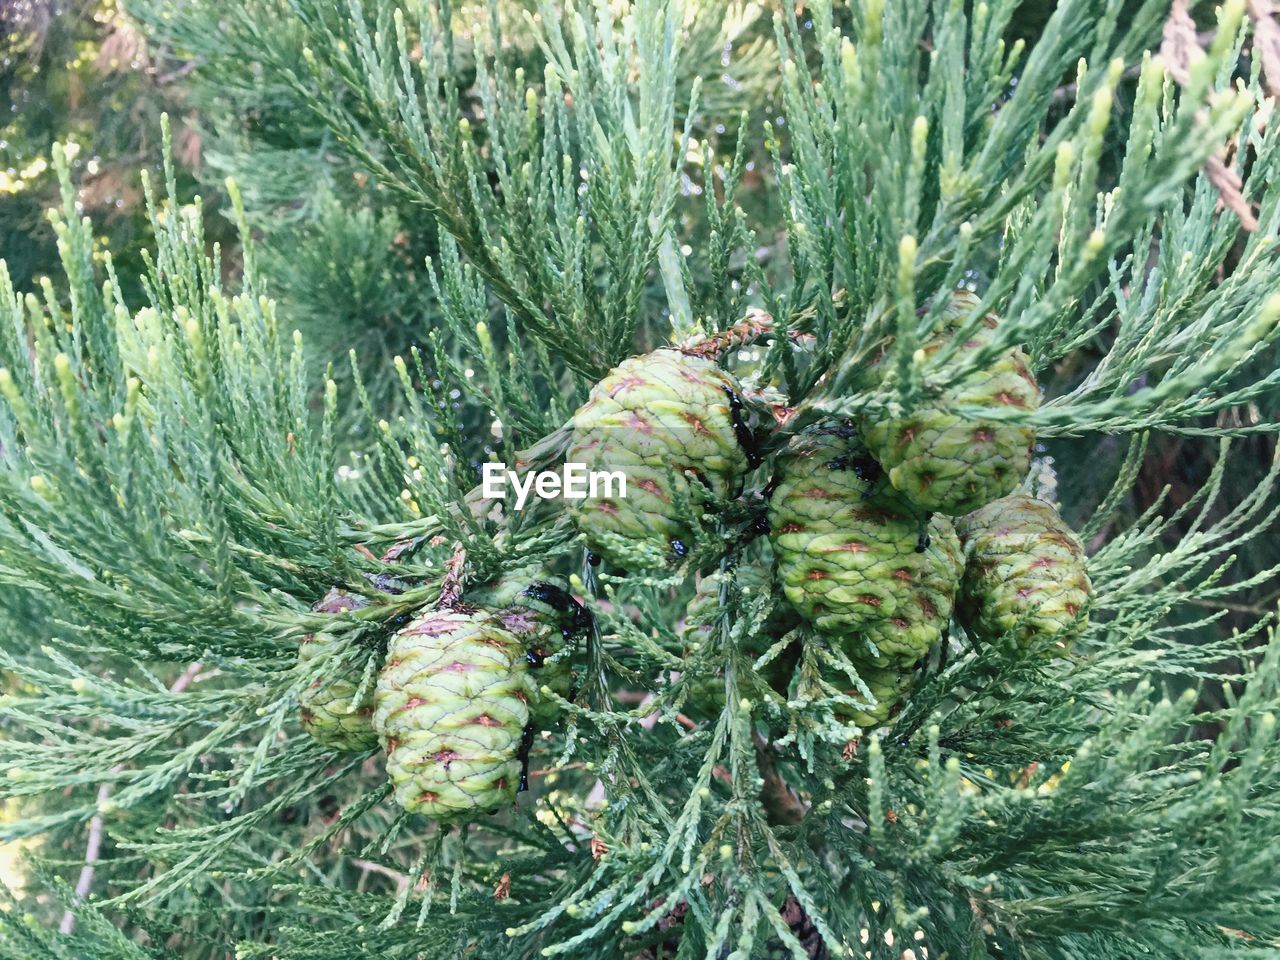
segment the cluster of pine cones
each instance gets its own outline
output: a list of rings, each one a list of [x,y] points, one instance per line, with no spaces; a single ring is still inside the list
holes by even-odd
[[[977,640],[1049,652],[1062,651],[1085,626],[1090,587],[1082,544],[1050,504],[1018,491],[1028,474],[1035,438],[1033,430],[998,415],[1003,409],[1034,410],[1041,394],[1021,348],[1000,352],[906,416],[819,423],[799,431],[772,455],[767,514],[771,561],[737,570],[738,582],[770,593],[779,586],[787,607],[763,626],[765,649],[794,627],[787,614],[806,620],[816,640],[838,648],[863,683],[854,686],[844,670],[826,680],[848,693],[847,719],[866,730],[883,725],[906,700],[927,652],[942,638],[954,616]],[[711,360],[665,348],[625,362],[598,383],[576,416],[569,460],[628,474],[628,497],[571,502],[578,528],[592,551],[628,573],[658,572],[678,563],[701,532],[689,526],[690,503],[738,496],[760,440],[745,435],[740,384]],[[974,334],[955,344],[955,332],[978,305],[972,293],[955,291],[916,358],[927,358],[950,346],[956,363],[986,354],[999,319],[987,314]],[[705,577],[685,616],[693,632],[715,622],[720,578]],[[803,700],[786,658],[772,661],[769,683]],[[869,363],[863,381],[869,387],[890,374],[887,350]]]
[[[907,415],[816,423],[775,444],[766,494],[771,561],[738,569],[738,585],[781,596],[761,628],[765,648],[807,623],[806,639],[839,651],[846,666],[823,682],[842,693],[836,715],[866,731],[886,724],[908,698],[926,655],[956,620],[975,640],[1043,653],[1062,652],[1085,625],[1091,588],[1082,544],[1050,504],[1021,491],[1031,462],[1034,432],[998,416],[1001,408],[1033,409],[1041,395],[1022,350],[1007,349]],[[589,621],[585,612],[558,584],[525,576],[481,588],[456,607],[424,612],[394,635],[376,683],[359,703],[360,683],[347,677],[318,679],[303,697],[303,723],[313,736],[334,747],[361,751],[381,743],[397,799],[404,808],[444,820],[467,819],[510,802],[527,775],[527,754],[534,729],[554,719],[554,701],[543,692],[569,693],[572,641]],[[566,502],[590,553],[627,573],[669,572],[685,559],[691,543],[705,543],[715,520],[704,504],[738,498],[762,446],[744,420],[741,385],[714,361],[697,353],[665,348],[625,361],[599,382],[575,416],[567,461],[627,475],[627,494]],[[971,294],[954,292],[938,327],[920,349],[926,357],[950,345],[961,360],[987,346],[998,319],[988,315],[976,335],[952,345],[957,326],[977,305]],[[720,577],[707,576],[686,611],[687,637],[715,622],[719,610]],[[801,701],[809,694],[798,683],[791,659],[772,660],[766,681]],[[869,380],[888,375],[887,353],[869,363]],[[320,607],[334,612],[353,599],[331,593]],[[321,650],[324,640],[313,638],[302,649],[303,665]]]

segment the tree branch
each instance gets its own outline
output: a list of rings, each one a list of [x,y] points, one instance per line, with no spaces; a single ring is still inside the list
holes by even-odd
[[[102,813],[97,813],[90,819],[84,865],[81,870],[75,889],[75,898],[81,902],[86,901],[92,886],[100,853],[104,823]],[[181,693],[190,685],[202,668],[202,663],[198,661],[190,664],[169,688],[171,693]],[[73,910],[69,908],[64,912],[59,929],[63,935],[70,935],[74,931],[76,919]],[[100,810],[111,795],[112,784],[108,782],[100,785],[97,795],[97,806]],[[117,765],[110,769],[112,773],[123,771],[123,765]]]

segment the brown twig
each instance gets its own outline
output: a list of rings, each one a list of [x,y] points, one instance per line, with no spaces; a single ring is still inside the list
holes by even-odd
[[[186,62],[181,66],[171,71],[159,75],[155,77],[155,82],[159,85],[167,85],[185,77],[201,66],[203,62],[203,58],[196,58]]]
[[[1075,102],[1079,94],[1079,85],[1075,82],[1069,82],[1058,87],[1053,91],[1052,100],[1055,104]],[[1124,79],[1135,79],[1141,75],[1142,65],[1138,63],[1126,68],[1120,76]]]
[[[510,873],[503,873],[493,895],[495,900],[503,900],[508,898],[510,893],[511,878]]]
[[[102,813],[95,813],[89,823],[85,860],[75,887],[75,898],[81,902],[86,901],[91,890],[96,871],[96,864],[100,856],[104,822]],[[202,668],[202,663],[197,661],[190,664],[183,673],[169,688],[169,692],[175,694],[183,692],[191,683]],[[66,909],[58,929],[64,935],[70,935],[74,931],[76,919],[72,909]],[[100,810],[109,798],[112,791],[112,783],[104,782],[99,788],[95,805]],[[110,772],[117,773],[124,769],[124,765],[115,765]]]
[[[753,308],[749,310],[742,321],[718,333],[685,341],[677,345],[677,349],[687,355],[708,358],[715,358],[727,352],[773,335],[777,332],[773,317],[765,311]],[[784,334],[794,342],[813,339],[812,335],[788,329]]]
[[[173,683],[169,689],[170,693],[182,693],[195,679],[203,668],[203,664],[198,661],[191,663],[181,676]]]
[[[393,881],[396,885],[397,892],[401,892],[408,884],[409,880],[408,876],[387,866],[363,859],[353,858],[351,864],[366,874],[375,873],[383,876]]]
[[[442,609],[454,606],[461,597],[463,580],[466,562],[466,552],[464,547],[458,545],[445,567],[445,575],[441,583],[439,605]]]
[[[1267,90],[1272,96],[1280,95],[1280,27],[1275,18],[1275,7],[1272,0],[1248,0],[1247,7],[1254,29],[1253,48],[1257,53],[1261,62],[1263,76]]]
[[[1185,87],[1189,83],[1191,67],[1204,56],[1194,22],[1189,12],[1188,0],[1173,0],[1170,13],[1163,26],[1161,54],[1170,74],[1179,85]],[[1242,228],[1248,232],[1257,231],[1258,222],[1251,205],[1243,195],[1243,182],[1239,174],[1224,163],[1221,156],[1215,153],[1206,160],[1204,168],[1206,176],[1218,192],[1223,206],[1232,210],[1238,218]],[[1199,110],[1196,115],[1197,122],[1203,124],[1205,111]],[[1269,0],[1254,0],[1261,6],[1269,7]],[[1273,28],[1275,23],[1269,20]]]
[[[628,703],[648,706],[653,703],[656,698],[652,693],[645,693],[637,691],[621,691],[614,694],[620,703]],[[673,718],[678,724],[691,731],[699,729],[699,724],[683,713],[676,713]],[[660,715],[655,711],[643,717],[640,722],[645,729],[652,729],[658,721]]]

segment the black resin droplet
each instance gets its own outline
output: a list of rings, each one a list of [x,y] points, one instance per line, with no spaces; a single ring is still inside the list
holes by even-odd
[[[744,406],[740,397],[727,386],[722,388],[728,399],[733,428],[739,445],[745,453],[749,467],[753,468],[759,465],[763,459],[756,436],[746,423],[744,415]]]
[[[525,792],[529,789],[529,762],[534,733],[534,725],[530,723],[525,726],[522,734],[520,746],[517,753],[517,757],[521,765],[521,774],[516,793]]]

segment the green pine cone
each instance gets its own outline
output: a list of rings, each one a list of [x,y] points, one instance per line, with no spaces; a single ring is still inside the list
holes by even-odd
[[[841,718],[852,722],[867,732],[888,724],[906,701],[914,684],[915,676],[914,671],[875,667],[858,663],[859,674],[875,699],[876,703],[856,708],[838,707],[835,712]],[[844,692],[854,700],[865,701],[865,695],[858,687],[852,686]],[[849,680],[842,673],[841,678],[846,686]]]
[[[1016,347],[901,418],[867,418],[862,425],[865,444],[888,472],[891,483],[921,508],[953,516],[968,513],[1014,490],[1028,472],[1035,436],[1032,428],[995,420],[963,419],[951,411],[959,407],[1015,408],[1030,411],[1039,405],[1039,390],[1023,350]],[[928,356],[944,347],[955,322],[976,304],[976,298],[965,291],[953,292],[943,329],[922,346]],[[958,350],[958,360],[982,346],[999,319],[988,314],[986,326]]]
[[[299,695],[300,719],[302,726],[314,739],[333,749],[360,753],[377,745],[378,739],[372,727],[372,691],[367,689],[364,696],[356,703],[361,677],[357,674],[319,677]],[[299,669],[305,669],[313,660],[331,658],[341,649],[343,643],[337,638],[321,633],[304,636],[299,648]],[[347,594],[334,588],[312,608],[315,612],[340,613],[367,606],[367,601],[356,595]]]
[[[846,651],[852,656],[863,656],[880,666],[910,667],[920,661],[940,638],[948,626],[963,568],[963,556],[959,540],[951,521],[940,515],[934,515],[930,521],[924,554],[915,554],[910,563],[899,565],[892,575],[905,587],[893,617],[870,624],[864,629],[863,637],[876,645],[880,655],[874,658],[869,651],[855,650],[846,643]]]
[[[748,468],[745,430],[738,414],[739,384],[714,362],[666,348],[624,361],[593,388],[587,402],[574,415],[572,440],[565,461],[585,464],[589,471],[619,471],[626,476],[626,497],[591,497],[567,502],[590,551],[631,572],[658,572],[683,556],[694,533],[678,515],[677,498],[682,496],[697,510],[693,484],[721,498],[735,495]]]
[[[563,698],[571,699],[575,688],[572,660],[573,651],[590,627],[590,614],[568,592],[566,582],[559,578],[543,576],[540,568],[521,568],[466,593],[466,602],[497,612],[496,617],[523,643],[535,686],[547,687]],[[545,729],[559,720],[560,704],[549,698],[539,698],[531,707],[534,724]]]
[[[699,578],[694,595],[687,604],[681,632],[687,644],[701,644],[709,634],[720,612],[720,590],[724,577],[719,571]],[[755,601],[762,594],[767,595],[773,589],[770,566],[759,563],[743,563],[734,572],[735,581],[745,600]],[[777,604],[761,627],[761,652],[797,625],[793,614],[784,606]]]
[[[840,719],[857,725],[867,732],[887,724],[898,713],[914,686],[917,674],[914,670],[879,667],[862,660],[852,659],[859,676],[870,692],[872,699],[851,681],[847,672],[833,668],[824,672],[823,680],[860,705],[856,706],[840,703],[834,705],[833,713]],[[831,693],[826,687],[808,688],[802,671],[797,671],[792,681],[790,696],[791,700],[827,699]]]
[[[926,514],[891,487],[882,470],[860,445],[848,423],[812,431],[799,437],[780,460],[781,479],[772,496],[769,511],[771,537],[784,593],[796,610],[823,633],[840,641],[854,659],[870,656],[858,639],[872,635],[885,662],[914,665],[946,626],[959,576],[954,535],[943,521],[931,524]]]
[[[425,612],[393,636],[374,694],[374,725],[387,755],[387,774],[402,808],[442,821],[468,820],[511,803],[524,778],[530,730],[530,705],[538,699],[521,641],[489,613],[436,610]]]
[[[1056,651],[1064,654],[1070,641],[1080,634],[1088,623],[1085,609],[1092,592],[1083,545],[1050,504],[1019,493],[994,502],[960,520],[957,525],[963,543],[966,564],[958,607],[959,619],[984,641],[996,641],[1007,637],[1022,648],[1053,641]]]

